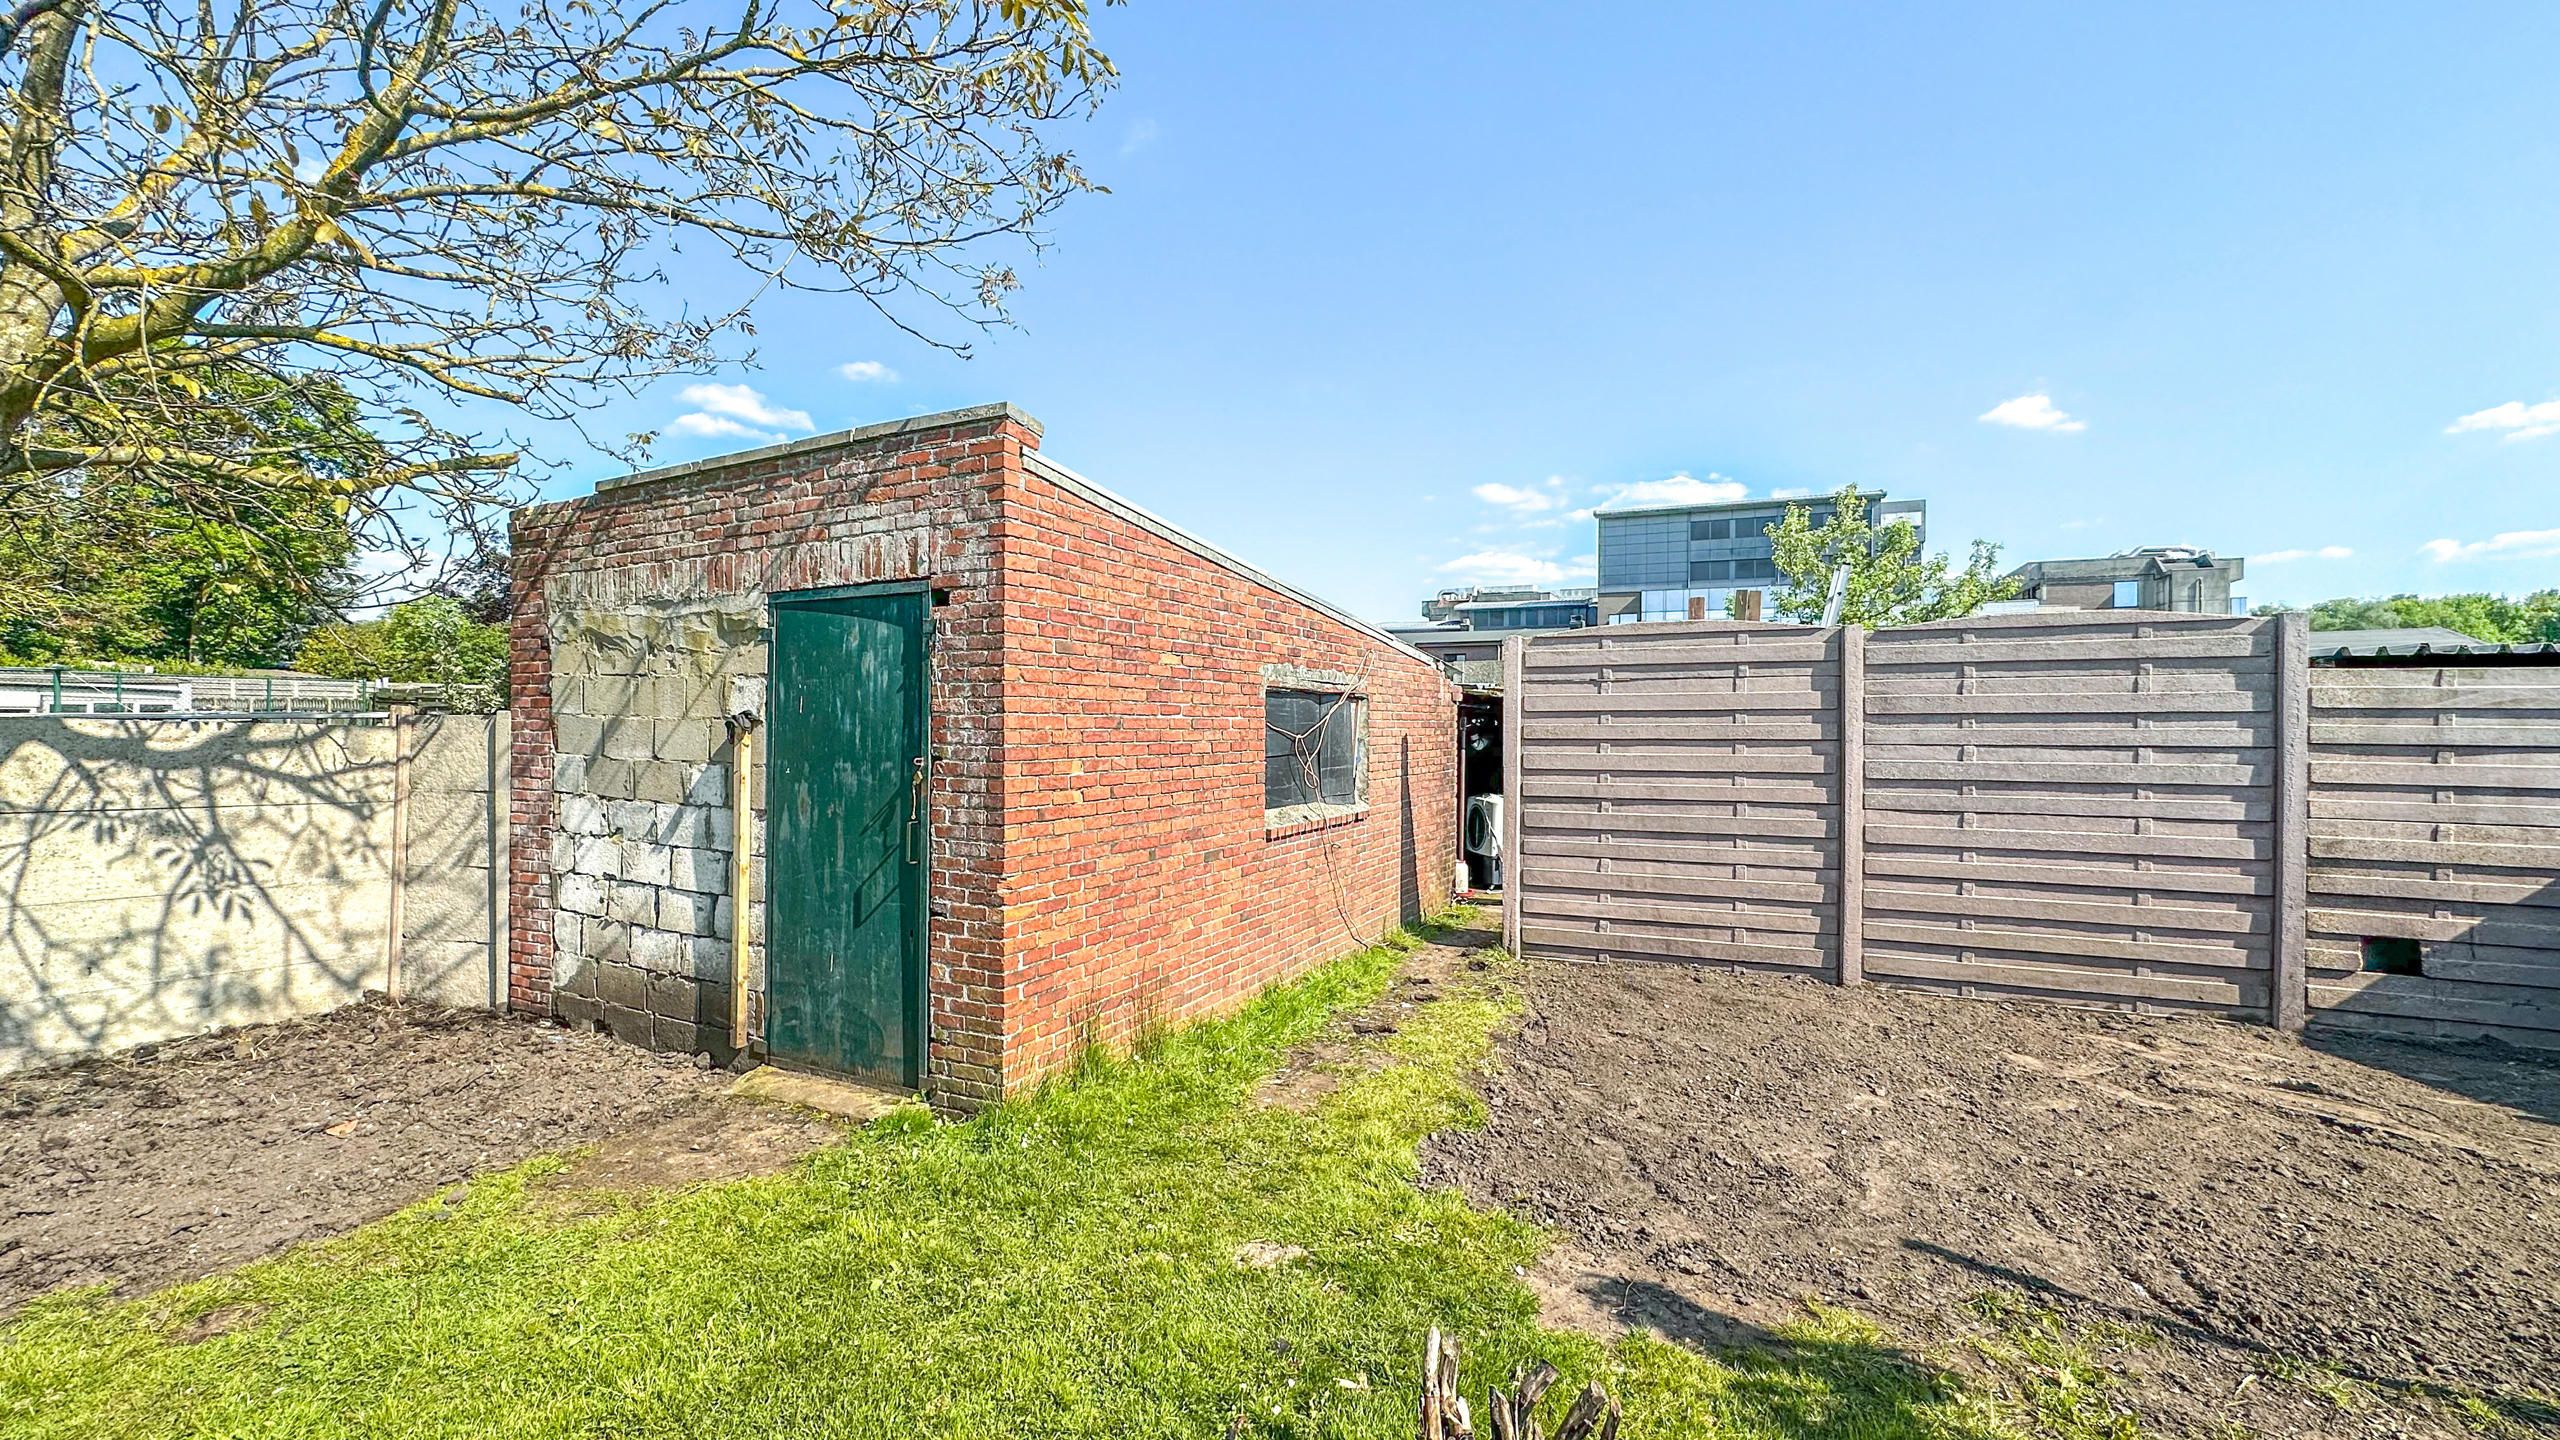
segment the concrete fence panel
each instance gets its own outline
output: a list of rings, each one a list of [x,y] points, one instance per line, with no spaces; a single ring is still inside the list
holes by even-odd
[[[1971,993],[2268,1014],[2279,906],[2272,858],[2278,850],[2278,625],[2270,620],[2159,615],[2140,620],[2026,615],[1917,626],[1874,634],[1866,652],[1864,971],[1870,977]]]
[[[1840,926],[1841,640],[1839,632],[1770,625],[1673,624],[1603,628],[1538,639],[1520,652],[1515,796],[1519,820],[1507,879],[1518,895],[1515,941],[1532,953],[1582,958],[1666,958],[1777,972],[1831,973],[1838,963]]]
[[[2560,668],[2448,667],[2318,670],[2312,680],[2309,862],[2311,1003],[2323,1021],[2460,1036],[2488,1035],[2542,1046],[2560,1045]]]
[[[397,959],[402,987],[448,1003],[487,1005],[495,960],[489,904],[496,726],[490,717],[454,716],[403,726],[343,722],[0,719],[0,897],[8,922],[0,946],[0,1071],[56,1062],[213,1028],[318,1013],[391,986]],[[406,806],[399,792],[404,769],[414,783]],[[394,860],[405,820],[406,864]]]
[[[2523,665],[2312,669],[2304,619],[2051,612],[1972,619],[1877,633],[1713,624],[1627,627],[1515,641],[1508,663],[1512,862],[1507,931],[1524,953],[1571,958],[1644,958],[1827,975],[1978,995],[2235,1015],[2294,1028],[2311,1021],[2560,1044],[2560,671]]]

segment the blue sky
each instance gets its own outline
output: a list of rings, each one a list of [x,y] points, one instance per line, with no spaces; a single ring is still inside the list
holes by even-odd
[[[704,413],[779,437],[1003,397],[1045,421],[1047,453],[1246,558],[1368,616],[1403,618],[1440,585],[1514,578],[1588,580],[1592,502],[1678,478],[1755,495],[1859,483],[1928,499],[1936,547],[1990,538],[2011,562],[2180,542],[2251,556],[2251,600],[2560,585],[2560,5],[1626,6],[1139,2],[1098,19],[1124,83],[1073,143],[1112,193],[1070,206],[1013,306],[1019,327],[979,337],[967,362],[918,345],[849,301],[795,296],[758,313],[760,366],[656,388],[605,413],[610,427],[643,430]],[[670,432],[659,458],[688,460],[753,442]],[[577,493],[613,467],[590,458],[547,493]]]

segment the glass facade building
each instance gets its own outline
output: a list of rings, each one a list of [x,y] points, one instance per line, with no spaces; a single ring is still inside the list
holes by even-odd
[[[1708,618],[1723,618],[1736,591],[1774,589],[1781,583],[1767,530],[1779,523],[1790,503],[1807,505],[1817,527],[1832,518],[1835,509],[1828,499],[1769,500],[1716,505],[1599,513],[1597,554],[1600,619],[1606,623],[1688,619],[1693,601],[1701,602]],[[1921,527],[1925,541],[1925,501],[1891,501],[1881,494],[1869,495],[1871,520],[1878,528],[1901,521]]]

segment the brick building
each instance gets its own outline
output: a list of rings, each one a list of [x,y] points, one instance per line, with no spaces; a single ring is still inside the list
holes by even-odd
[[[1456,692],[1429,660],[1381,632],[1240,563],[1045,459],[1031,417],[1002,404],[878,425],[607,481],[592,497],[523,510],[515,523],[513,906],[509,985],[513,1008],[603,1025],[636,1042],[730,1058],[732,976],[744,974],[752,1051],[928,1093],[944,1108],[969,1109],[1059,1070],[1087,1043],[1125,1044],[1143,1027],[1218,1012],[1445,899],[1451,884],[1456,795]],[[740,717],[747,717],[746,823],[734,823]],[[736,903],[738,845],[747,846],[746,904]]]

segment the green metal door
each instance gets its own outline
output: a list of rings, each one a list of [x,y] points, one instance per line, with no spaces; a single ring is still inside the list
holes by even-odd
[[[774,600],[767,761],[766,1039],[771,1057],[909,1090],[921,1082],[924,1046],[926,686],[926,594],[904,591],[781,597]]]

